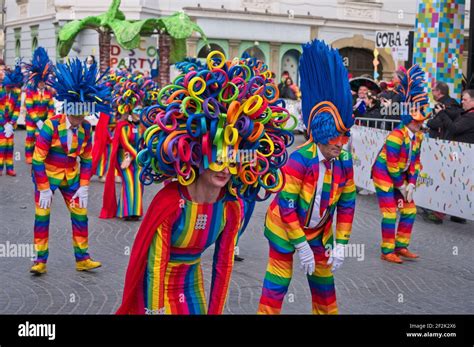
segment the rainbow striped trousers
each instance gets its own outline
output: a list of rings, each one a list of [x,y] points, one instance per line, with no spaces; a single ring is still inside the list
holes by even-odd
[[[110,166],[111,156],[112,147],[112,143],[110,143],[106,145],[105,150],[103,153],[101,153],[95,174],[99,177],[105,176],[107,173]]]
[[[127,169],[119,169],[119,173],[122,179],[120,196],[117,211],[117,217],[121,218],[137,216],[142,216],[143,212],[142,195],[143,197],[143,186],[141,183],[139,178],[140,172],[138,165],[134,160]]]
[[[409,203],[403,200],[403,198],[400,192],[392,187],[386,192],[376,187],[376,192],[380,210],[382,214],[382,222],[381,226],[382,230],[382,237],[381,250],[383,254],[388,254],[393,252],[397,249],[408,247],[410,242],[412,230],[416,215],[416,206],[414,202]],[[400,212],[400,218],[397,231],[396,232],[397,208]]]
[[[3,129],[0,129],[0,173],[3,172],[4,167],[6,166],[7,173],[14,171],[13,159],[14,145],[14,135],[7,139],[4,135]]]
[[[79,207],[78,199],[72,200],[73,196],[79,187],[79,182],[70,187],[64,179],[58,188],[62,195],[70,213],[72,224],[72,234],[74,252],[76,261],[82,261],[90,258],[88,251],[88,224],[87,209]],[[39,191],[35,190],[35,205],[34,242],[37,255],[37,262],[41,262],[46,263],[48,258],[49,252],[48,244],[49,236],[50,208],[46,209],[42,209],[39,205]]]
[[[283,253],[270,243],[269,261],[265,276],[257,314],[279,314],[292,277],[294,251],[287,253]],[[337,314],[338,312],[334,279],[331,269],[332,266],[327,264],[328,256],[322,242],[322,234],[309,242],[314,254],[316,263],[316,268],[314,273],[307,277],[311,292],[312,302],[312,314]]]

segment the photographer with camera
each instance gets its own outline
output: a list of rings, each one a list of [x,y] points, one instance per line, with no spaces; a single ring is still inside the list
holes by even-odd
[[[432,91],[433,97],[437,103],[436,104],[433,111],[433,117],[426,124],[429,129],[429,138],[450,139],[449,132],[443,122],[443,117],[448,117],[453,123],[463,110],[457,101],[449,96],[449,88],[447,84],[443,82],[437,82],[435,87]]]

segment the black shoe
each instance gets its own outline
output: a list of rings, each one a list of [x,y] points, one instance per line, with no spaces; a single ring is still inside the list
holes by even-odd
[[[245,259],[238,256],[239,255],[234,255],[234,261],[239,261],[240,262],[244,260]]]
[[[443,220],[440,219],[433,214],[431,213],[425,213],[423,214],[423,218],[426,222],[430,222],[438,225],[443,223]]]
[[[451,216],[450,219],[452,222],[463,224],[466,224],[467,222],[467,220],[466,219],[454,216]]]

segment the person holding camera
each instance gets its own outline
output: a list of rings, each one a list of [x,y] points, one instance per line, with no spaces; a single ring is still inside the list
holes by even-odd
[[[433,110],[434,117],[429,120],[426,125],[429,129],[429,134],[430,138],[436,138],[449,140],[449,133],[443,121],[443,117],[449,117],[450,121],[455,121],[462,111],[461,107],[457,101],[449,96],[449,86],[443,82],[437,82],[435,87],[432,92],[434,100],[437,102]]]

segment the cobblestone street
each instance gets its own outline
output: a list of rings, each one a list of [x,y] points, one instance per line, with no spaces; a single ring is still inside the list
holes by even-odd
[[[426,224],[419,213],[416,220],[410,249],[422,257],[416,261],[406,261],[402,266],[380,261],[380,217],[375,195],[363,196],[358,195],[351,243],[359,245],[363,256],[348,258],[335,275],[340,314],[474,314],[474,223],[456,224],[447,219],[440,225]],[[103,267],[92,273],[75,272],[69,215],[60,195],[54,196],[50,232],[50,255],[47,274],[37,278],[30,274],[31,258],[22,257],[0,257],[0,314],[113,314],[118,307],[122,296],[124,275],[129,259],[128,253],[140,222],[126,222],[117,219],[103,220],[98,218],[104,185],[94,177],[90,188],[89,209],[90,252],[93,258],[103,262]],[[263,235],[264,216],[270,200],[258,204],[248,229],[241,239],[238,254],[246,260],[235,264],[229,296],[225,312],[229,314],[254,314],[257,309],[268,256],[268,244]],[[0,244],[32,243],[34,214],[33,187],[30,176],[30,167],[24,163],[23,150],[25,131],[18,130],[15,139],[15,151],[21,153],[20,160],[15,162],[17,177],[0,176]],[[295,314],[308,314],[311,310],[309,289],[306,279],[299,270],[295,259],[294,277],[282,313]],[[204,275],[208,292],[213,249],[211,248],[203,257]],[[145,187],[144,205],[145,209],[160,186]]]

